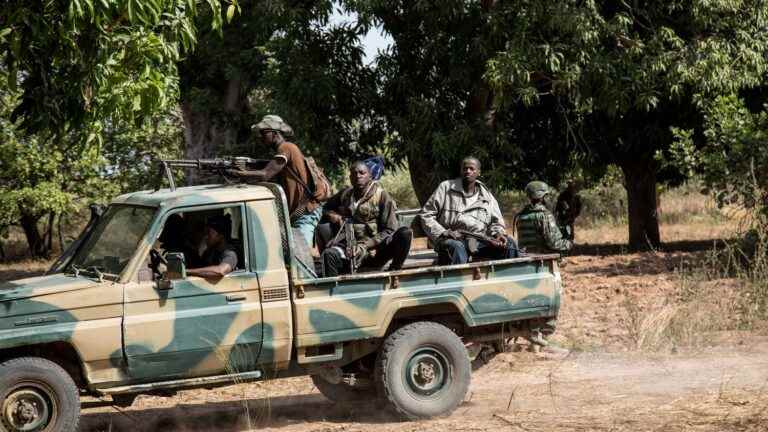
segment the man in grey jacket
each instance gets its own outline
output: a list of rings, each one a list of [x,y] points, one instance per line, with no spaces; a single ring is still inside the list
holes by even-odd
[[[506,234],[504,221],[498,203],[486,186],[477,180],[482,169],[479,160],[473,157],[467,157],[462,162],[461,177],[441,183],[423,207],[420,216],[423,229],[433,243],[438,254],[438,264],[442,265],[467,263],[470,257],[477,259],[501,259],[519,257],[519,251],[513,239]]]

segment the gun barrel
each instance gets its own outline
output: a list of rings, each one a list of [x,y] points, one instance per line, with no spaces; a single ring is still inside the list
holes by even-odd
[[[221,159],[198,159],[194,160],[163,160],[163,163],[172,168],[194,168],[201,169],[212,168],[214,169],[231,167],[234,164],[230,161]]]

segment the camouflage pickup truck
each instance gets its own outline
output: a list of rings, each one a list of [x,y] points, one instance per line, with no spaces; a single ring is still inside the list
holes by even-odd
[[[428,251],[415,253],[403,270],[391,272],[372,271],[331,278],[318,277],[310,253],[295,246],[282,189],[268,182],[255,185],[211,185],[137,192],[118,197],[83,235],[70,255],[48,275],[9,282],[0,287],[0,431],[74,431],[78,425],[81,395],[110,399],[117,405],[129,405],[138,394],[170,394],[179,389],[208,388],[263,379],[310,375],[319,391],[334,402],[379,400],[407,418],[426,418],[452,412],[463,400],[471,380],[471,353],[477,354],[477,347],[501,346],[508,338],[527,335],[542,322],[557,316],[562,293],[556,254],[451,266],[434,266]],[[239,260],[236,270],[216,280],[187,276],[182,254],[163,254],[161,238],[165,222],[173,215],[182,214],[193,240],[203,231],[206,218],[228,214],[232,222],[231,245],[236,248]]]

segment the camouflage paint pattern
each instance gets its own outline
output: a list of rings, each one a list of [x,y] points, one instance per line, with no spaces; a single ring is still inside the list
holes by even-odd
[[[156,207],[156,217],[117,281],[61,274],[20,280],[0,285],[0,350],[53,342],[69,343],[78,354],[89,389],[99,389],[148,382],[254,370],[281,370],[289,367],[294,349],[383,336],[394,315],[404,308],[434,304],[453,304],[470,326],[557,315],[562,290],[555,255],[445,267],[430,267],[387,273],[376,273],[320,279],[300,280],[295,259],[284,246],[292,243],[283,191],[276,184],[204,186],[132,193],[115,198],[113,204]],[[238,270],[217,281],[193,277],[175,281],[172,289],[164,291],[146,277],[149,251],[155,245],[167,217],[175,212],[235,206],[240,209],[244,226],[245,270]]]
[[[527,319],[557,316],[559,308],[562,286],[554,255],[549,255],[452,266],[432,267],[375,274],[365,274],[296,282],[304,291],[304,298],[294,298],[296,325],[296,347],[303,347],[359,339],[383,337],[394,315],[402,309],[433,304],[452,304],[470,327]]]

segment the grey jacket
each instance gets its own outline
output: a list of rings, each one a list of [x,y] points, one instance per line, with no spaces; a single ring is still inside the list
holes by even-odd
[[[475,202],[469,205],[462,184],[462,178],[442,182],[424,205],[421,211],[420,218],[424,230],[433,243],[437,241],[443,232],[447,230],[460,230],[492,236],[505,232],[505,223],[497,201],[485,185],[478,181],[476,184],[479,196]]]

